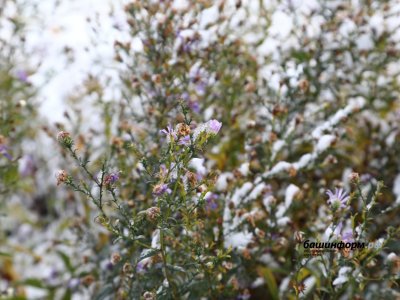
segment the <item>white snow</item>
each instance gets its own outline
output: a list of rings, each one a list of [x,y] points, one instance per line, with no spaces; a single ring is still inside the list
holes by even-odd
[[[396,203],[399,204],[400,204],[400,174],[398,174],[395,179],[394,181],[393,188],[393,192],[396,197]]]
[[[287,188],[285,194],[285,205],[287,209],[289,208],[293,200],[296,195],[300,190],[300,188],[293,184],[290,184]]]
[[[242,187],[236,190],[231,199],[231,200],[234,204],[237,207],[241,201],[250,191],[253,186],[254,185],[250,182],[247,182],[243,184]]]
[[[353,269],[350,267],[344,266],[339,269],[338,276],[333,282],[332,284],[335,285],[339,285],[344,283],[348,281],[348,273]]]
[[[217,180],[215,187],[216,187],[217,191],[226,191],[226,190],[228,186],[228,180],[234,178],[233,174],[229,172],[225,172],[225,173],[220,174]]]
[[[190,162],[189,161],[189,166],[195,169],[196,171],[197,172],[203,176],[206,175],[207,171],[206,167],[204,165],[204,161],[206,161],[202,158],[192,158]]]
[[[244,249],[251,241],[253,237],[253,233],[246,231],[243,231],[239,232],[234,232],[226,234],[225,237],[224,244],[226,248],[232,247],[233,248],[240,249]]]
[[[319,153],[321,153],[328,149],[335,141],[336,140],[336,136],[328,134],[320,137],[320,139],[319,139],[316,147],[316,151]]]

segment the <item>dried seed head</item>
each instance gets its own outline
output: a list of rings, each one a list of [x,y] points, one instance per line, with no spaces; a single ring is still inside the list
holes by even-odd
[[[120,149],[123,147],[124,143],[124,141],[119,137],[113,137],[111,143],[112,141],[112,144],[115,148]]]
[[[301,91],[306,92],[309,88],[309,81],[308,81],[305,79],[301,80],[299,83],[299,87]]]
[[[65,183],[68,179],[69,177],[66,171],[64,170],[59,170],[56,175],[57,182],[57,186],[61,184],[61,183]]]
[[[148,291],[147,291],[143,294],[143,298],[146,300],[152,300],[156,299],[153,293],[152,293]]]
[[[197,179],[196,174],[195,174],[192,172],[188,171],[186,174],[186,176],[190,185],[193,186],[195,186],[197,183]]]
[[[94,276],[89,274],[89,275],[84,276],[81,280],[84,285],[86,286],[90,286],[95,280]]]
[[[120,262],[121,261],[121,257],[119,253],[113,253],[111,256],[111,263],[114,265]]]
[[[159,217],[160,215],[160,209],[157,207],[152,207],[148,209],[147,208],[146,213],[147,217],[152,221],[153,221]]]
[[[189,135],[191,131],[190,127],[186,124],[182,123],[178,123],[176,127],[176,131],[179,136],[185,136]]]
[[[127,262],[127,263],[124,264],[122,269],[125,274],[128,274],[132,272],[133,270],[133,268],[131,264]]]
[[[303,241],[304,237],[304,232],[300,231],[295,231],[294,234],[294,240],[295,238],[296,242],[301,243]]]

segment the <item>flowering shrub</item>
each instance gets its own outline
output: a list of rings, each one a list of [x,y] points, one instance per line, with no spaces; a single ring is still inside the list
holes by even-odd
[[[12,276],[11,267],[1,274],[2,284],[11,296],[26,297],[25,290],[33,286],[43,291],[42,297],[66,299],[343,299],[396,299],[399,295],[399,225],[400,182],[398,154],[399,79],[397,58],[399,51],[398,4],[389,2],[370,1],[366,3],[311,2],[217,1],[133,1],[125,6],[125,18],[118,27],[122,37],[114,43],[118,83],[110,88],[108,78],[90,75],[74,98],[82,100],[71,104],[64,123],[44,127],[47,133],[51,132],[52,145],[59,145],[59,170],[38,180],[54,179],[44,194],[56,201],[47,220],[51,232],[37,242],[48,246],[29,246],[33,253],[41,253],[40,259],[22,264],[17,254],[12,255],[13,244],[30,244],[17,238],[5,242],[2,265],[25,269],[50,258],[56,269],[45,276],[35,274]],[[20,159],[13,148],[20,141],[26,141],[28,124],[21,122],[14,131],[6,129],[10,119],[17,115],[10,105],[1,124],[0,161],[7,167]],[[85,123],[86,114],[99,114],[96,124]],[[10,195],[21,198],[20,178]],[[25,83],[27,72],[15,75]],[[11,186],[6,178],[1,187]]]

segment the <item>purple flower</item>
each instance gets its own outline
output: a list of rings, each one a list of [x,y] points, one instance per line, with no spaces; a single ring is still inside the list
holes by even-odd
[[[103,182],[106,187],[110,187],[114,185],[119,179],[119,173],[114,172],[105,176]]]
[[[360,181],[363,183],[367,183],[373,179],[373,176],[371,174],[367,173],[366,174],[362,174],[360,178]]]
[[[145,264],[141,261],[137,263],[136,270],[137,273],[144,273],[145,271]]]
[[[206,202],[206,206],[205,207],[207,211],[212,211],[217,209],[218,207],[218,205],[216,201],[218,198],[218,196],[216,194],[212,193],[207,193],[205,197]]]
[[[207,71],[200,67],[195,65],[190,69],[189,73],[189,77],[190,79],[195,85],[196,92],[200,95],[204,95],[206,91],[206,89],[208,85],[208,81],[209,75]]]
[[[28,75],[26,71],[21,69],[16,72],[16,77],[21,81],[25,83],[28,83]]]
[[[222,123],[214,119],[207,122],[207,124],[208,128],[211,133],[217,134],[221,128],[222,127]]]
[[[78,278],[71,278],[68,283],[68,288],[72,290],[76,289],[79,285],[80,283],[80,279]]]
[[[36,172],[37,168],[35,161],[32,156],[33,155],[24,155],[20,161],[19,159],[19,172],[22,177],[25,177],[33,175]]]
[[[171,141],[171,137],[173,141],[174,140],[177,138],[177,134],[176,133],[170,124],[169,124],[166,129],[161,130],[160,132],[166,135],[169,142]]]
[[[347,243],[354,242],[353,233],[352,231],[348,231],[344,232],[341,236],[343,242]]]
[[[207,83],[202,81],[198,83],[195,88],[198,95],[202,95],[201,96],[205,94],[206,93]]]
[[[329,200],[328,198],[327,202],[333,209],[344,208],[347,206],[347,202],[349,199],[350,198],[346,192],[341,188],[339,189],[335,188],[335,193],[331,193],[333,192],[331,190],[329,190],[325,193],[329,196]]]
[[[179,143],[178,141],[178,145],[184,145],[186,146],[190,144],[190,136],[188,135],[185,136],[180,138]]]
[[[352,242],[354,241],[353,234],[352,230],[348,230],[344,232],[342,232],[343,228],[343,222],[339,222],[334,231],[334,233],[337,237],[341,238],[342,241],[346,243],[348,242]]]
[[[188,92],[185,92],[181,94],[181,98],[187,102],[188,104],[188,106],[193,112],[198,113],[200,112],[200,106],[198,101],[194,100],[192,100]]]
[[[12,160],[12,156],[8,153],[8,147],[2,144],[0,144],[0,153],[4,156],[9,160]]]
[[[190,100],[188,105],[189,107],[193,112],[198,113],[200,112],[200,107],[199,102],[194,100]]]
[[[160,196],[167,192],[168,193],[170,193],[173,192],[169,189],[167,184],[158,184],[154,186],[153,190],[153,194],[157,196]]]

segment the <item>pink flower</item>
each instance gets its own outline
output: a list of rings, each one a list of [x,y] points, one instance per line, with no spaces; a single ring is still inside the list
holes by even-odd
[[[207,122],[207,124],[208,128],[211,133],[217,134],[221,128],[222,127],[222,123],[214,119]]]
[[[190,136],[188,135],[185,136],[180,138],[179,143],[178,141],[178,145],[184,145],[186,146],[190,144]]]
[[[346,192],[341,188],[339,189],[335,188],[335,193],[331,193],[333,192],[329,190],[325,193],[329,196],[328,203],[333,209],[344,208],[347,206],[347,202],[349,199],[350,198]]]
[[[166,129],[161,130],[160,132],[166,135],[168,140],[169,143],[172,140],[170,139],[175,140],[177,138],[177,134],[176,133],[170,124],[169,124]]]
[[[169,189],[167,184],[159,184],[155,186],[154,186],[153,190],[153,194],[157,196],[160,196],[167,192],[167,193],[171,193],[172,192],[171,189]]]

